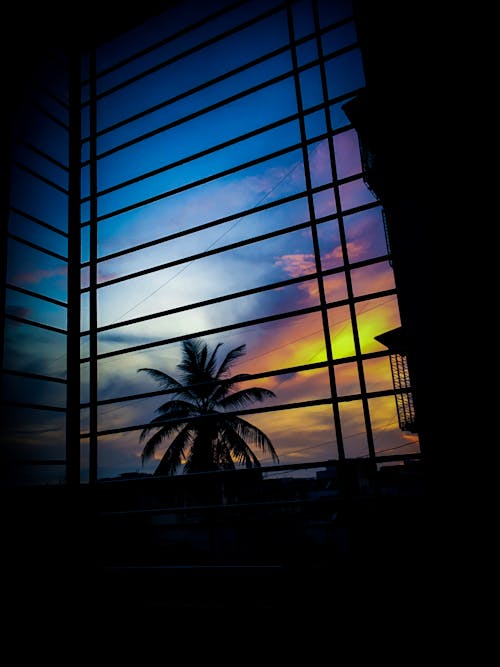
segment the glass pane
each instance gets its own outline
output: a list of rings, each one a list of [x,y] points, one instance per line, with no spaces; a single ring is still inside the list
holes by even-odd
[[[98,353],[104,353],[140,344],[146,344],[176,336],[195,336],[197,332],[212,328],[236,325],[240,322],[258,317],[266,317],[287,312],[295,308],[316,305],[309,290],[294,285],[229,301],[198,308],[148,321],[121,327],[98,335]]]
[[[196,230],[198,225],[209,224],[207,228],[177,239],[172,239],[160,245],[142,250],[126,257],[108,261],[100,265],[99,272],[103,277],[107,272],[117,276],[135,270],[155,266],[165,261],[186,256],[220,246],[305,222],[310,220],[306,196],[284,204],[277,200],[276,205],[257,213],[247,214],[237,206],[244,205],[249,193],[236,185],[232,192],[233,199],[225,198],[231,194],[229,188],[221,193],[223,197],[198,196],[192,192],[170,198],[163,217],[155,217],[153,212],[149,213],[150,207],[118,216],[100,223],[98,228],[99,242],[99,255],[103,256],[126,249],[140,243],[146,243],[165,236],[192,229]],[[228,222],[216,223],[222,208],[232,205],[231,218]]]
[[[313,144],[310,148],[310,165],[311,183],[313,188],[332,182],[332,177],[331,162],[328,141],[324,139],[321,143]]]
[[[303,108],[308,109],[323,102],[323,97],[321,77],[320,69],[318,66],[312,67],[300,73],[300,86]]]
[[[312,244],[308,233],[294,232],[289,234],[196,260],[129,280],[100,288],[98,295],[100,326],[117,322],[124,318],[137,317],[209,299],[307,274],[311,271]],[[248,297],[246,304],[250,304],[255,297]],[[125,290],[127,294],[126,302],[122,299]],[[244,310],[251,309],[249,305]]]
[[[395,396],[385,396],[387,397],[374,398],[369,400],[370,411],[372,423],[375,448],[376,453],[382,455],[413,453],[420,452],[419,448],[418,435],[401,431],[399,427],[397,415]]]
[[[195,212],[197,216],[191,224],[201,224],[202,220],[198,217],[198,207],[201,207],[201,217],[216,208],[216,215],[210,215],[209,219],[230,215],[236,211],[257,206],[265,202],[268,203],[284,196],[301,192],[305,189],[305,184],[301,151],[294,151],[204,184],[191,187],[185,192],[170,195],[146,206],[145,211],[142,206],[131,214],[143,220],[151,215],[163,224],[171,218],[176,208],[183,204],[182,219],[192,210],[192,204],[196,205]],[[99,199],[99,215],[106,215],[119,210],[120,200],[109,195]],[[186,209],[186,203],[190,198],[192,202]],[[202,210],[205,203],[206,211]]]
[[[344,447],[345,454],[347,458],[352,458],[368,456],[368,448],[362,401],[348,401],[339,404],[341,419]]]
[[[32,175],[19,168],[14,166],[12,172],[11,188],[10,193],[12,206],[62,230],[67,230],[67,210],[68,204],[67,195],[54,188]]]
[[[378,262],[378,263],[352,270],[351,276],[354,294],[356,296],[387,290],[395,289],[394,276],[392,268],[388,262]]]
[[[306,134],[307,139],[311,139],[321,134],[326,133],[327,129],[326,123],[325,112],[321,110],[306,115],[304,118]]]
[[[66,401],[66,385],[60,383],[8,375],[4,375],[3,384],[4,395],[9,397],[9,400],[33,403],[39,405],[58,407],[65,407]]]
[[[336,0],[333,2],[330,0],[319,0],[318,5],[318,9],[320,20],[320,25],[323,26],[346,18],[352,15],[352,8],[350,0]]]
[[[375,337],[385,332],[400,326],[400,321],[396,295],[382,298],[370,300],[356,304],[356,311],[361,350],[362,354],[375,351],[386,350],[387,348],[374,339]]]
[[[101,107],[98,130],[144,110],[145,99],[148,107],[164,102],[166,90],[169,97],[181,94],[209,80],[286,44],[288,40],[288,34],[285,14],[281,12],[269,18],[265,22],[250,26],[177,60],[167,68],[162,68],[147,75],[106,97]]]
[[[45,157],[34,151],[29,147],[23,144],[14,144],[13,153],[13,158],[55,184],[67,189],[68,185],[68,172],[61,168]]]
[[[337,392],[338,396],[346,396],[354,394],[359,394],[360,390],[359,378],[357,365],[354,361],[349,363],[343,363],[335,366],[335,376]]]
[[[326,276],[324,280],[326,301],[331,303],[345,299],[347,299],[347,287],[344,273],[340,273],[329,276]]]
[[[324,270],[338,268],[344,265],[340,240],[339,229],[337,220],[332,220],[318,225],[318,233],[322,266]]]
[[[5,367],[10,370],[19,370],[57,377],[65,377],[66,371],[66,335],[57,333],[6,319],[5,326],[5,346],[4,351]]]
[[[340,49],[355,43],[357,39],[355,27],[353,21],[338,28],[333,29],[327,32],[322,36],[323,50],[325,55],[329,54]],[[337,7],[339,3],[337,2],[330,2],[329,7]],[[346,12],[347,17],[351,12]]]
[[[64,236],[50,230],[23,216],[10,211],[9,218],[9,232],[15,235],[61,255],[67,258],[67,240]]]
[[[200,342],[206,342],[211,346],[223,343],[223,350],[229,350],[242,344],[246,344],[246,354],[233,366],[236,373],[265,373],[276,369],[293,367],[326,360],[322,323],[319,312],[308,315],[292,317],[284,321],[279,321],[245,327],[238,330],[223,332],[199,338]],[[180,341],[145,350],[131,352],[99,360],[99,399],[112,398],[155,390],[146,374],[136,372],[140,367],[155,368],[174,375],[181,356]]]
[[[333,137],[336,163],[337,177],[341,179],[361,173],[362,169],[357,134],[354,130],[349,130]]]
[[[7,289],[6,294],[6,312],[12,315],[63,329],[65,329],[67,324],[66,309],[62,307],[13,290]]]
[[[376,207],[371,209],[343,217],[349,257],[350,262],[362,261],[374,257],[383,256],[387,254],[387,248],[383,226],[382,211],[380,207]]]
[[[293,21],[295,38],[299,39],[313,32],[314,30],[314,18],[312,10],[312,4],[307,0],[301,0],[292,5],[293,13]]]
[[[125,187],[111,193],[103,195],[99,198],[99,206],[100,214],[138,202],[212,176],[216,174],[282,149],[299,141],[298,123],[294,121],[273,130],[240,142],[210,154]],[[160,168],[166,165],[166,153],[163,147],[150,146],[145,153],[143,144],[137,144],[128,149],[114,154],[100,162],[100,178],[102,187],[106,187],[106,181],[113,181],[112,185],[127,178],[124,170],[130,171],[130,164],[139,176],[148,167],[154,167],[153,154],[160,162]],[[188,128],[186,138],[180,140],[172,136],[168,141],[184,146],[188,153],[195,149],[192,124]]]
[[[0,409],[2,421],[2,455],[5,461],[52,460],[65,459],[65,414],[57,412],[13,406],[7,406]],[[64,466],[58,471],[64,475]]]
[[[340,185],[339,189],[341,204],[343,211],[360,206],[371,203],[376,201],[376,198],[366,185],[362,179],[359,179],[354,181]]]
[[[11,239],[9,239],[8,254],[7,282],[12,284],[62,301],[66,301],[67,287],[66,281],[67,273],[67,264],[63,261]]]
[[[329,309],[328,314],[333,358],[338,359],[355,355],[354,342],[350,315],[348,306],[342,306]]]
[[[334,192],[332,187],[317,193],[313,194],[314,209],[316,218],[319,219],[327,217],[334,214],[336,211],[336,204]]]
[[[365,85],[361,56],[358,48],[330,60],[325,63],[327,74],[329,97],[334,98],[352,91]]]
[[[389,356],[363,360],[363,367],[367,392],[372,392],[393,389],[393,383],[389,357]]]

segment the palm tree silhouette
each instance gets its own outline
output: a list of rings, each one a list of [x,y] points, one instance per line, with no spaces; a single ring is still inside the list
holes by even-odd
[[[171,391],[173,397],[157,409],[158,415],[142,430],[140,438],[141,443],[152,430],[157,430],[145,443],[142,453],[143,463],[152,457],[163,440],[174,435],[154,474],[174,475],[179,465],[185,460],[184,472],[188,473],[235,468],[235,463],[244,464],[246,468],[260,467],[260,463],[250,446],[257,446],[265,453],[270,454],[274,462],[280,461],[270,439],[258,428],[239,416],[224,413],[228,410],[234,410],[275,395],[271,390],[257,387],[237,390],[235,385],[249,378],[249,374],[238,374],[228,378],[228,373],[233,363],[245,353],[245,344],[230,350],[217,368],[217,353],[222,344],[218,344],[211,352],[207,345],[195,340],[183,341],[182,360],[177,366],[181,373],[182,382],[159,370],[143,368],[137,370],[146,372],[158,382],[162,388]]]

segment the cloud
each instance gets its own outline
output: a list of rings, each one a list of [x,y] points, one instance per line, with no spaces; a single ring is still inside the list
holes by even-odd
[[[6,306],[6,312],[11,315],[25,319],[30,319],[33,315],[34,312],[32,308],[24,306],[10,305]],[[12,322],[10,326],[20,325],[20,323]]]
[[[314,273],[316,269],[314,255],[310,254],[285,254],[275,259],[275,265],[283,269],[286,273],[292,277],[296,277],[310,273]]]
[[[48,279],[59,276],[67,277],[67,268],[65,264],[64,266],[56,267],[52,269],[34,269],[27,271],[15,273],[12,279],[12,282],[24,284],[38,284]]]

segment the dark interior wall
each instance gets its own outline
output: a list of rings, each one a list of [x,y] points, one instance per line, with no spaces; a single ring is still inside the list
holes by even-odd
[[[367,90],[370,96],[370,125],[374,130],[383,166],[384,200],[395,275],[398,287],[401,318],[407,338],[408,358],[414,393],[421,446],[427,461],[431,462],[436,454],[431,438],[431,406],[435,404],[431,342],[433,305],[435,289],[432,238],[436,176],[439,163],[433,129],[437,95],[436,74],[439,69],[437,52],[434,48],[432,15],[425,3],[393,3],[386,0],[354,0],[355,15],[365,71]]]

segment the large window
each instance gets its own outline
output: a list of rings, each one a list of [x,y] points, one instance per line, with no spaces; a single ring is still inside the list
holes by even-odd
[[[418,440],[399,430],[388,352],[374,337],[399,325],[396,289],[385,240],[381,206],[364,183],[357,136],[341,107],[364,86],[363,69],[349,2],[325,0],[184,3],[81,57],[80,111],[79,200],[79,236],[81,431],[79,450],[82,483],[130,472],[153,473],[169,441],[165,441],[152,459],[142,462],[139,434],[165,399],[151,378],[137,369],[153,367],[176,377],[183,341],[195,339],[225,352],[245,343],[247,352],[234,364],[234,372],[250,374],[249,383],[272,390],[276,396],[256,404],[248,419],[269,436],[282,464],[418,451]],[[5,355],[9,390],[17,401],[10,438],[13,447],[43,450],[47,457],[64,458],[64,388],[66,361],[66,283],[68,216],[67,105],[44,117],[43,144],[33,151],[22,141],[17,165],[45,161],[16,177],[11,200]],[[43,398],[42,415],[23,405],[23,393]],[[273,463],[256,452],[263,465]],[[50,141],[50,132],[64,134]]]

